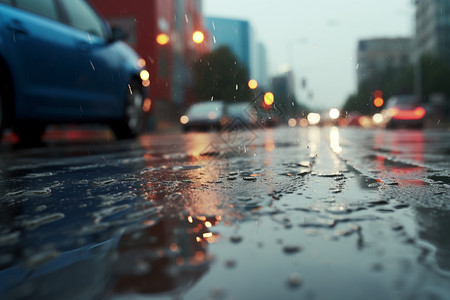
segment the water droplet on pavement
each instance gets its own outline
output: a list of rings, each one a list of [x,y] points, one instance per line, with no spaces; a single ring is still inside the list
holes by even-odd
[[[283,248],[284,253],[289,254],[293,254],[297,253],[301,251],[301,247],[297,245],[285,245]]]
[[[292,273],[291,273],[288,279],[287,283],[289,288],[293,288],[292,289],[300,287],[302,280],[300,274],[296,272]]]

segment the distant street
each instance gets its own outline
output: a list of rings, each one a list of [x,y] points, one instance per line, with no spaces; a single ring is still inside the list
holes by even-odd
[[[116,141],[108,134],[86,136],[79,134],[76,142],[48,135],[45,144],[30,148],[14,148],[7,143],[0,150],[0,299],[129,299],[130,293],[139,299],[450,299],[450,132],[446,130],[367,130],[356,128],[320,127],[298,128],[281,127],[277,128],[183,134],[178,132],[142,135],[138,140]]]

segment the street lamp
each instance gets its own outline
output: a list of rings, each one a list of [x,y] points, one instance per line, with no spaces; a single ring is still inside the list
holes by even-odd
[[[204,36],[203,32],[199,31],[195,31],[193,34],[192,38],[194,42],[194,43],[199,44],[203,42],[204,40]]]
[[[258,86],[258,82],[256,80],[252,79],[250,81],[249,79],[248,86],[249,88],[253,90],[257,88]]]
[[[335,108],[331,108],[333,109],[330,109],[329,113],[329,117],[333,120],[335,120],[339,118],[340,114],[340,113],[339,109]]]
[[[264,103],[267,107],[271,107],[273,105],[274,101],[274,96],[272,92],[266,92],[264,95]]]
[[[164,45],[168,44],[170,40],[169,36],[165,33],[161,33],[157,35],[156,40],[158,44],[163,46]]]
[[[308,38],[300,38],[298,39],[289,41],[288,46],[288,57],[290,66],[293,73],[295,85],[294,83],[294,89],[295,93],[299,98],[299,100],[302,100],[303,96],[306,98],[312,99],[312,94],[306,92],[307,84],[307,80],[304,76],[301,80],[300,83],[302,89],[304,93],[307,93],[305,95],[301,95],[302,91],[298,91],[298,90],[295,78],[294,56],[294,45],[297,45],[302,46],[308,44],[309,42]]]

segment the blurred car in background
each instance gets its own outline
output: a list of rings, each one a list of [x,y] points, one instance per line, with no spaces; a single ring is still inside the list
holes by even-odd
[[[143,129],[146,115],[142,109],[149,111],[148,88],[144,87],[148,72],[144,70],[145,62],[128,46],[119,40],[125,35],[119,30],[109,28],[106,24],[84,0],[32,1],[22,1],[0,0],[0,137],[3,128],[12,128],[22,141],[39,140],[43,133],[47,124],[91,122],[109,124],[118,138],[128,138],[139,134]]]
[[[239,103],[234,103],[228,104],[226,109],[229,119],[229,123],[228,127],[231,129],[246,129],[251,128],[256,126],[258,117],[255,109],[251,105],[251,103],[247,102],[243,102]]]
[[[382,113],[384,120],[386,128],[421,128],[424,126],[426,111],[425,107],[422,107],[413,95],[399,95],[397,96],[393,96],[388,99],[385,107]]]
[[[195,103],[188,109],[187,113],[180,118],[181,123],[184,131],[197,130],[205,131],[216,130],[220,130],[227,124],[228,120],[225,103],[220,100],[213,100],[215,101],[210,101]]]

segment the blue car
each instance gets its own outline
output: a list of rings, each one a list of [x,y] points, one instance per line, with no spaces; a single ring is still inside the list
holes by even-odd
[[[130,47],[120,40],[125,35],[120,30],[109,28],[104,20],[98,16],[91,6],[82,0],[0,0],[0,137],[4,128],[10,128],[24,141],[40,140],[47,124],[91,122],[109,124],[118,138],[130,138],[140,133],[143,129],[147,115],[143,110],[143,105],[148,109],[148,85],[148,72],[144,69],[145,63]]]

